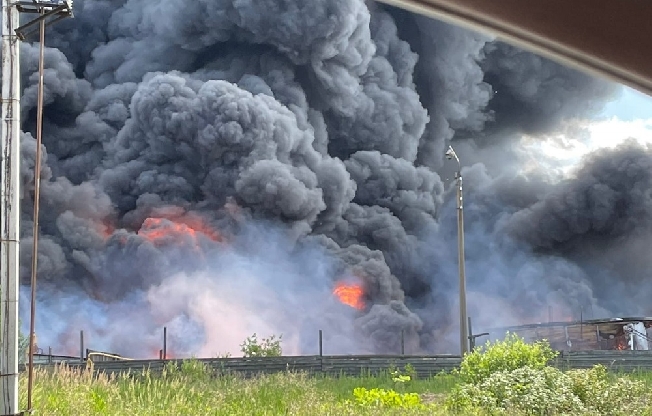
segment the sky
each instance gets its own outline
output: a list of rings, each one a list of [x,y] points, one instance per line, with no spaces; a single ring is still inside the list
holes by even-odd
[[[652,97],[627,87],[624,87],[622,93],[618,98],[607,105],[600,116],[606,118],[616,117],[621,120],[625,121],[629,121],[637,119],[652,119]]]
[[[612,101],[607,104],[601,113],[591,120],[572,120],[560,131],[544,140],[540,138],[525,139],[525,151],[536,156],[531,159],[533,164],[545,164],[559,169],[560,173],[570,174],[573,169],[581,160],[583,156],[597,149],[617,146],[628,139],[634,139],[642,143],[652,144],[652,97],[627,87],[623,87],[622,92]]]

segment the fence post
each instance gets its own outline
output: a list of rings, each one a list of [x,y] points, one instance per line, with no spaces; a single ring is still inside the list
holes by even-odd
[[[167,358],[167,329],[165,326],[163,329],[163,359],[166,360]]]
[[[322,357],[323,355],[323,333],[321,329],[319,331],[319,356]]]
[[[82,329],[80,332],[80,360],[83,364],[84,360],[84,333]]]
[[[405,344],[404,329],[402,329],[401,332],[401,355],[405,355]]]
[[[52,364],[52,348],[50,345],[48,348],[48,363]]]
[[[324,369],[323,362],[323,332],[320,328],[319,333],[319,345],[320,369],[320,374],[323,374]]]
[[[472,321],[470,315],[468,318],[468,336],[470,344],[470,352],[474,352],[473,351],[475,347],[475,337],[473,336],[472,327]]]

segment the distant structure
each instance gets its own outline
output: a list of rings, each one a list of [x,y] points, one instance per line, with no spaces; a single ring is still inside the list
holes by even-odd
[[[488,330],[492,339],[498,339],[504,337],[507,332],[516,334],[529,342],[547,340],[553,349],[560,351],[620,350],[650,350],[651,340],[647,329],[652,327],[652,317],[634,317],[630,318],[617,318],[577,321],[540,323],[509,327],[495,328]]]

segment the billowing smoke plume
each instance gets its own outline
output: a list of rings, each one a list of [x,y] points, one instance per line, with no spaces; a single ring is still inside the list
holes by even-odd
[[[284,334],[287,353],[315,353],[317,329],[324,329],[326,353],[398,352],[402,332],[409,352],[444,351],[452,347],[447,336],[454,327],[456,267],[454,208],[444,182],[444,149],[452,139],[467,139],[468,148],[502,146],[519,133],[537,134],[554,130],[567,118],[590,116],[616,87],[468,31],[361,0],[280,1],[77,0],[75,18],[49,28],[45,81],[45,149],[40,227],[38,330],[40,344],[76,350],[75,332],[84,328],[92,346],[135,356],[155,356],[162,326],[168,326],[173,351],[179,355],[237,352],[239,342],[255,331],[261,335]],[[555,187],[543,177],[498,175],[477,164],[467,170],[467,247],[472,313],[487,324],[537,316],[550,305],[574,313],[578,305],[600,311],[599,293],[590,285],[616,280],[591,260],[592,251],[582,243],[591,238],[595,250],[607,251],[614,238],[638,236],[635,217],[646,214],[648,149],[617,149],[620,164],[603,155],[588,161],[575,177]],[[27,43],[22,46],[23,84],[23,168],[22,278],[27,283],[31,242],[37,47]],[[363,288],[362,309],[340,303],[332,293],[337,281]],[[622,259],[621,252],[611,250],[611,263]],[[626,186],[627,178],[637,181],[638,186]]]

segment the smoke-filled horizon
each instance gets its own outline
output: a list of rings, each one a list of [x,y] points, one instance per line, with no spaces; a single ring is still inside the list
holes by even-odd
[[[544,169],[527,170],[519,145],[521,135],[544,139],[571,120],[590,118],[619,88],[474,32],[363,0],[278,1],[77,0],[75,18],[49,28],[46,54],[44,143],[46,159],[42,180],[37,332],[40,345],[76,352],[78,330],[84,330],[90,347],[138,357],[156,356],[163,326],[167,326],[174,355],[238,353],[238,344],[254,332],[261,336],[283,334],[285,353],[308,354],[317,352],[317,330],[323,329],[325,353],[398,352],[402,332],[409,352],[455,352],[457,269],[455,214],[444,151],[450,142],[459,147],[464,164],[469,311],[477,328],[544,319],[552,306],[557,317],[578,316],[581,309],[595,315],[649,313],[640,287],[626,304],[612,295],[630,292],[646,275],[648,256],[636,254],[648,239],[651,149],[632,142],[591,155],[572,175],[562,178]],[[21,279],[29,281],[38,44],[21,45],[23,80]],[[339,281],[365,289],[360,309],[338,301],[333,291]]]

